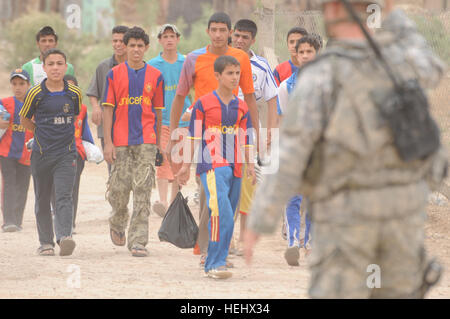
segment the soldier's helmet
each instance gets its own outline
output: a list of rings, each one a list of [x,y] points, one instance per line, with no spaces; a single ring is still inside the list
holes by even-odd
[[[385,1],[383,0],[348,0],[349,3],[363,3],[372,4],[376,4],[382,7],[386,6],[385,5]],[[335,2],[340,0],[315,0],[316,4],[321,6],[322,5],[331,2]]]

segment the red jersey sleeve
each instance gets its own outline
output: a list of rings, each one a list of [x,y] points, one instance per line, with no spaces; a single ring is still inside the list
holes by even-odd
[[[192,115],[191,117],[189,131],[189,136],[187,136],[191,139],[202,139],[203,135],[204,112],[203,106],[201,102],[201,100],[198,100],[195,105],[192,111]]]
[[[157,84],[154,95],[152,99],[152,104],[155,110],[161,110],[165,108],[164,103],[164,87],[165,87],[163,75],[161,73],[159,77],[158,76]]]
[[[252,126],[252,123],[248,109],[247,105],[244,115],[242,117],[239,124],[240,131],[242,134],[242,136],[240,136],[240,144],[244,146],[253,146],[254,142]]]
[[[278,87],[280,86],[281,82],[280,76],[280,72],[279,69],[280,65],[278,65],[275,69],[273,73]]]

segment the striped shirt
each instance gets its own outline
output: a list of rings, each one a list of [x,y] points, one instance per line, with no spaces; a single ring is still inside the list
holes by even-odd
[[[250,59],[252,70],[252,74],[255,93],[255,98],[257,102],[262,99],[266,102],[277,96],[277,84],[268,62],[264,57],[258,56],[252,51],[250,51],[252,55]],[[244,96],[241,89],[239,91],[239,98],[243,100]]]
[[[288,60],[278,65],[275,69],[273,74],[278,85],[278,86],[285,80],[298,71],[298,67],[295,66],[291,60]]]
[[[247,104],[242,100],[236,97],[226,106],[222,101],[215,90],[199,99],[193,108],[189,131],[189,139],[202,140],[202,147],[199,148],[199,157],[200,161],[197,166],[197,174],[201,174],[215,168],[227,166],[233,167],[234,176],[238,177],[242,177],[242,164],[244,159],[240,147],[253,145],[252,136],[248,130],[252,128],[250,117]]]
[[[34,137],[33,150],[38,152],[55,155],[76,150],[75,141],[75,118],[80,112],[82,101],[82,97],[81,90],[76,86],[72,85],[65,81],[63,91],[57,92],[50,92],[47,88],[45,79],[40,85],[36,85],[28,91],[24,104],[19,114],[21,116],[30,119],[34,118],[36,126]]]
[[[29,141],[33,137],[33,133],[30,131],[25,129],[20,123],[20,118],[19,113],[22,107],[23,103],[19,101],[14,97],[11,97],[0,100],[0,104],[4,106],[7,111],[11,114],[9,126],[4,135],[0,139],[0,156],[18,160],[21,164],[29,166],[30,164],[30,158],[31,152],[27,150],[25,143]]]
[[[114,108],[112,134],[113,143],[115,147],[146,144],[156,144],[157,124],[157,119],[156,110],[160,109],[164,110],[164,79],[160,71],[146,63],[144,67],[139,70],[132,69],[126,61],[113,68],[108,74],[104,97],[103,106]]]

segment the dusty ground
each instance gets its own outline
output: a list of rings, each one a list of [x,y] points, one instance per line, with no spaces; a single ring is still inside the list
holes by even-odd
[[[241,257],[231,258],[235,265],[233,279],[221,282],[213,281],[203,277],[203,273],[198,264],[199,258],[192,254],[192,249],[182,250],[166,243],[160,243],[157,234],[162,219],[152,213],[150,220],[149,258],[140,259],[132,258],[126,248],[114,247],[110,241],[107,221],[110,209],[109,205],[104,199],[107,171],[105,163],[98,165],[87,163],[82,177],[76,239],[77,247],[72,257],[40,257],[35,254],[38,245],[38,241],[33,207],[34,203],[33,187],[30,188],[24,221],[24,231],[14,234],[0,233],[0,298],[186,298],[190,299],[203,298],[287,298],[307,298],[307,292],[309,276],[305,260],[302,255],[300,267],[291,267],[286,264],[283,257],[286,242],[282,240],[279,231],[271,236],[263,237],[255,252],[253,267],[247,267]],[[426,244],[430,255],[437,256],[447,270],[439,284],[430,294],[429,298],[450,298],[450,205],[445,206],[429,205],[428,210],[427,235]],[[192,195],[195,190],[195,185],[192,181],[185,191],[185,195]],[[0,97],[9,95],[7,87],[1,85],[0,90]],[[1,83],[7,83],[7,74],[0,73]],[[198,210],[194,204],[191,209],[196,217]],[[449,116],[448,108],[439,116]],[[79,289],[74,280],[79,276],[80,280]],[[153,189],[152,198],[156,198],[157,192]],[[444,136],[449,133],[444,126]]]
[[[33,211],[34,195],[31,187],[25,214],[24,229],[21,233],[12,234],[0,233],[0,298],[195,298],[307,298],[307,290],[309,277],[305,259],[301,259],[301,267],[291,267],[286,264],[283,257],[285,243],[278,232],[268,237],[263,237],[256,250],[253,267],[247,267],[241,257],[233,257],[235,266],[233,279],[222,282],[212,281],[203,277],[202,271],[198,265],[199,257],[193,255],[191,249],[181,250],[169,244],[158,242],[157,233],[162,219],[155,215],[150,216],[150,257],[142,259],[132,258],[126,248],[113,246],[109,238],[107,218],[109,213],[109,205],[104,199],[106,176],[106,165],[87,164],[81,183],[79,213],[76,241],[78,246],[71,257],[40,257],[35,254],[38,244],[38,240]],[[432,254],[438,256],[448,270],[450,268],[449,207],[430,206],[427,228],[427,246]],[[450,277],[447,272],[437,288],[432,291],[430,298],[450,298]],[[79,270],[81,288],[74,288],[71,279],[77,277],[76,268]],[[191,185],[184,191],[189,194],[193,193],[195,185]],[[197,212],[195,204],[192,209],[195,216]],[[153,191],[153,199],[157,193]]]
[[[109,238],[107,218],[109,213],[109,204],[103,200],[106,178],[106,165],[87,164],[81,183],[78,225],[75,237],[77,247],[72,257],[40,257],[35,255],[38,242],[33,210],[34,196],[31,187],[25,215],[24,230],[20,233],[12,234],[0,233],[0,298],[211,298],[306,298],[309,276],[304,258],[300,267],[288,267],[283,258],[285,243],[278,232],[270,237],[264,237],[256,249],[254,263],[251,268],[247,267],[241,257],[235,257],[231,260],[235,263],[234,276],[231,280],[222,282],[212,281],[202,276],[202,271],[198,265],[198,256],[194,256],[191,249],[181,250],[169,244],[158,242],[157,233],[162,219],[155,215],[150,216],[150,257],[142,259],[132,258],[126,248],[114,247]],[[448,207],[430,206],[429,211],[430,218],[427,227],[427,245],[431,253],[438,256],[448,270],[450,268],[449,251],[450,247],[449,232],[450,227]],[[432,291],[430,298],[450,298],[450,277],[447,272],[437,288]],[[76,288],[70,284],[71,278],[75,278],[79,269],[81,288]],[[194,191],[195,185],[191,185],[184,191],[190,194]],[[196,215],[197,210],[194,204],[192,212]],[[153,191],[153,199],[157,193]]]

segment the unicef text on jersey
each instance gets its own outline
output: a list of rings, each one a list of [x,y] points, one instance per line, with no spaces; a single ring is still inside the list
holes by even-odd
[[[279,139],[280,133],[278,128],[271,129],[270,131],[265,128],[260,128],[257,149],[255,142],[256,130],[252,128],[247,130],[234,126],[212,126],[206,128],[202,136],[193,136],[186,138],[185,133],[184,129],[175,129],[170,139],[180,141],[176,143],[172,149],[171,158],[172,162],[178,164],[190,162],[196,164],[202,163],[205,164],[223,164],[227,163],[232,164],[241,164],[245,163],[245,151],[248,150],[250,162],[260,164],[261,173],[265,175],[277,174],[279,167]],[[192,132],[202,132],[201,121],[197,121]],[[194,154],[191,153],[191,140],[194,140]],[[204,146],[201,158],[199,151],[201,144]],[[184,135],[185,139],[180,140]]]

